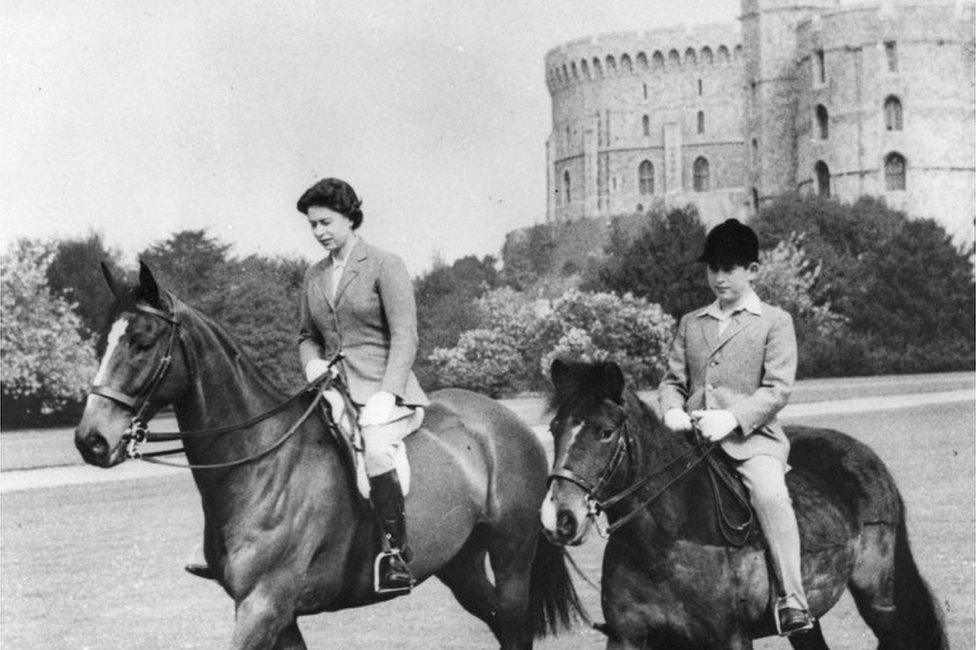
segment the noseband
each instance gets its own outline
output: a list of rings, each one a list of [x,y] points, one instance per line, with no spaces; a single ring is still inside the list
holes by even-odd
[[[157,360],[149,377],[133,396],[107,385],[93,385],[89,392],[109,399],[118,403],[132,411],[133,415],[123,435],[128,439],[130,444],[143,442],[148,434],[146,414],[150,406],[151,398],[166,376],[172,364],[173,353],[178,336],[180,324],[177,320],[161,310],[147,305],[135,305],[134,310],[141,313],[157,317],[172,325],[164,352]]]
[[[658,470],[649,474],[614,494],[604,497],[603,492],[621,466],[624,459],[635,446],[627,420],[614,432],[617,439],[610,457],[595,480],[583,476],[565,462],[548,476],[549,483],[557,479],[566,480],[580,487],[584,492],[587,505],[587,515],[593,522],[600,536],[606,538],[635,517],[693,469],[708,458],[717,443],[701,442],[687,450]],[[684,467],[653,494],[641,501],[631,510],[604,527],[598,519],[599,514],[633,496],[658,477],[670,471],[682,463]]]

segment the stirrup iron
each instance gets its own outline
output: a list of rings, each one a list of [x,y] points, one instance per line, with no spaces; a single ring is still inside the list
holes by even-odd
[[[378,553],[374,561],[373,570],[373,582],[374,592],[378,594],[401,593],[410,593],[416,582],[411,573],[409,585],[397,587],[382,586],[380,577],[384,574],[384,570],[394,558],[400,560],[406,567],[406,563],[403,559],[400,549],[390,548],[385,548]]]

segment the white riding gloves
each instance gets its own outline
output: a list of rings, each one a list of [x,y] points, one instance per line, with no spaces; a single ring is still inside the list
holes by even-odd
[[[372,426],[385,424],[390,421],[396,403],[396,399],[394,395],[386,391],[378,391],[368,398],[360,413],[359,422],[361,426]]]
[[[665,426],[673,432],[691,431],[693,426],[691,418],[687,412],[680,408],[675,407],[667,410],[664,415],[663,421]]]
[[[304,370],[306,379],[309,383],[325,373],[331,370],[328,362],[323,359],[313,359],[306,363]]]
[[[705,439],[712,442],[717,442],[724,438],[740,426],[733,413],[727,410],[696,410],[691,413],[691,417],[695,419]]]

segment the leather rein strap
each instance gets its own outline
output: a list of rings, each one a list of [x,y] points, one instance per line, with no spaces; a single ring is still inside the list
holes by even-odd
[[[90,394],[98,395],[119,403],[135,413],[121,438],[127,445],[126,451],[127,457],[157,464],[196,469],[210,469],[227,468],[244,464],[258,459],[277,449],[298,430],[322,400],[322,391],[334,382],[333,373],[327,372],[307,384],[282,403],[263,413],[244,422],[232,425],[207,429],[184,431],[150,432],[146,415],[150,407],[151,397],[164,379],[171,366],[176,342],[179,338],[180,323],[174,316],[148,305],[141,304],[134,307],[135,311],[160,318],[172,325],[164,353],[157,361],[149,377],[135,395],[129,395],[108,385],[95,385],[89,390]],[[267,448],[240,459],[221,463],[203,464],[178,463],[156,459],[160,456],[183,453],[185,449],[179,448],[143,453],[138,450],[138,445],[144,442],[162,442],[182,439],[188,436],[212,436],[234,432],[251,427],[282,412],[308,392],[315,392],[315,397],[299,419],[280,438]],[[340,351],[329,362],[330,368],[344,356]]]
[[[606,498],[600,498],[599,493],[617,471],[628,448],[633,446],[628,423],[624,422],[614,451],[597,480],[594,484],[565,465],[554,470],[549,478],[550,482],[557,478],[570,481],[584,490],[588,504],[588,515],[594,522],[601,537],[608,537],[635,518],[656,500],[695,468],[705,462],[712,485],[719,527],[726,541],[735,546],[741,546],[746,542],[753,520],[751,507],[733,486],[726,470],[719,466],[720,461],[711,455],[718,443],[699,441],[696,446],[686,450],[657,471],[647,475],[624,489]],[[605,528],[601,528],[597,519],[598,514],[607,510],[636,494],[657,478],[671,471],[683,462],[685,467],[651,495],[642,500],[624,515],[616,519]],[[732,493],[739,505],[748,515],[744,524],[733,524],[726,513],[722,503],[720,487],[716,475],[720,478],[728,491]]]

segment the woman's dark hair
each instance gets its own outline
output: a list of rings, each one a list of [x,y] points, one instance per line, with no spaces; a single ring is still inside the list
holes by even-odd
[[[352,187],[344,181],[336,178],[326,178],[319,181],[306,190],[297,202],[297,210],[307,215],[310,207],[326,207],[347,217],[352,221],[352,230],[358,229],[363,220],[363,214],[360,208],[361,203]]]

